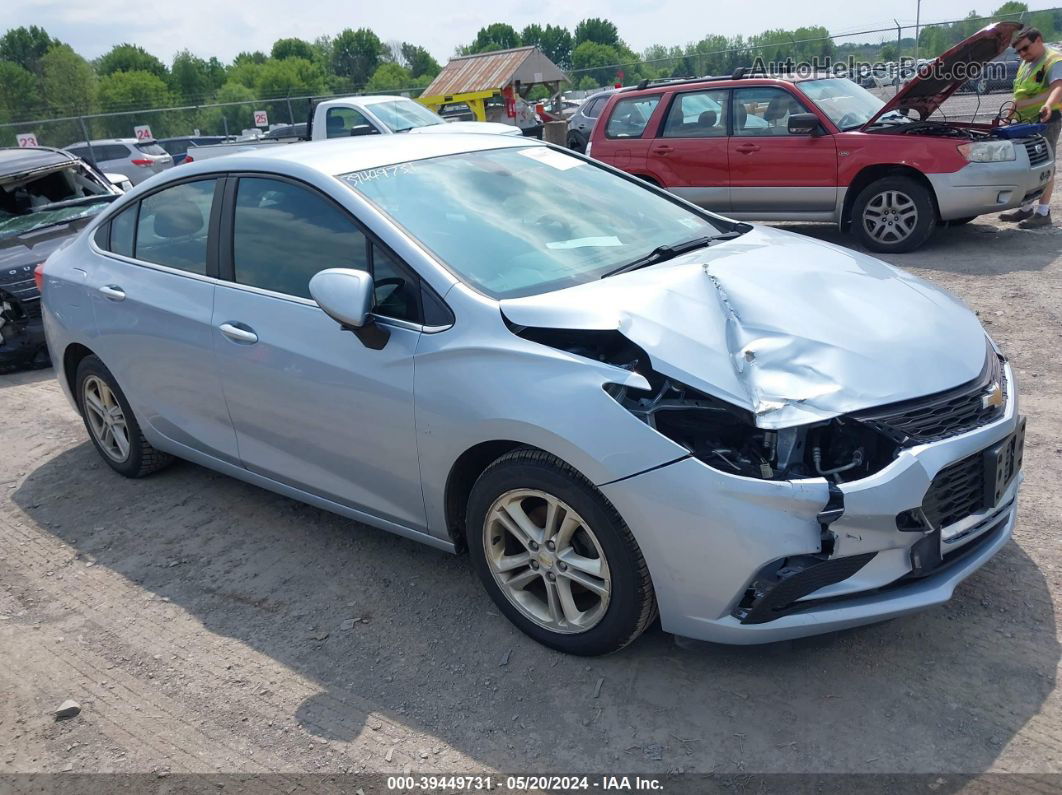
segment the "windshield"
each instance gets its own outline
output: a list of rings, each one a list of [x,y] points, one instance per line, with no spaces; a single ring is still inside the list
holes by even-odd
[[[862,126],[884,106],[884,102],[862,87],[845,78],[829,78],[803,81],[798,84],[801,91],[823,111],[839,129],[851,129]]]
[[[420,127],[444,124],[445,120],[423,106],[407,98],[396,98],[392,101],[375,102],[368,105],[368,109],[393,132],[403,132],[416,127]]]
[[[496,300],[531,295],[585,283],[645,256],[660,246],[671,246],[729,229],[725,222],[711,223],[707,218],[632,182],[576,157],[541,145],[482,151],[433,158],[347,174],[343,178],[433,252],[467,283]]]
[[[70,221],[97,213],[118,195],[91,173],[78,165],[71,164],[42,175],[38,174],[0,186],[0,239],[11,237],[39,228]]]

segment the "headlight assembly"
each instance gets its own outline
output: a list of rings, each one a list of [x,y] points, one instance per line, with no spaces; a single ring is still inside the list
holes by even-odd
[[[878,432],[852,419],[841,417],[822,422],[778,430],[758,429],[751,413],[652,372],[648,378],[653,387],[649,392],[609,383],[605,390],[637,418],[686,449],[705,464],[726,473],[768,480],[826,477],[836,483],[859,479],[883,468],[895,457],[898,446]]]
[[[970,162],[993,162],[1012,161],[1016,159],[1015,148],[1013,142],[1009,140],[991,140],[965,143],[958,146],[959,152]]]

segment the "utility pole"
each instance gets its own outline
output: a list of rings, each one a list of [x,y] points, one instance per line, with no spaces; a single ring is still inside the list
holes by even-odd
[[[917,0],[916,11],[915,39],[914,52],[914,57],[915,63],[917,66],[919,54],[919,39],[920,17],[920,12],[921,0]]]

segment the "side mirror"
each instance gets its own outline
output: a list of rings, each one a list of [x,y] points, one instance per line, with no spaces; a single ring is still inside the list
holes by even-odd
[[[365,271],[343,268],[334,268],[321,271],[314,275],[309,282],[310,294],[324,312],[339,323],[343,329],[351,331],[368,347],[377,350],[383,348],[390,336],[389,332],[372,321],[371,312],[374,302],[374,284],[371,275]]]
[[[358,136],[378,134],[378,130],[370,124],[360,124],[352,127],[349,133],[350,136]]]
[[[816,135],[821,134],[822,130],[818,117],[812,113],[799,113],[788,116],[788,133],[791,135]]]

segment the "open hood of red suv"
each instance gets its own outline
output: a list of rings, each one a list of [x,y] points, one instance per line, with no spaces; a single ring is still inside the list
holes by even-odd
[[[918,73],[863,126],[868,127],[883,115],[893,111],[907,112],[916,111],[921,119],[925,119],[972,76],[970,66],[977,63],[983,66],[1004,52],[1011,42],[1015,33],[1023,27],[1019,22],[997,22],[991,24],[949,49],[932,61],[920,68]]]

